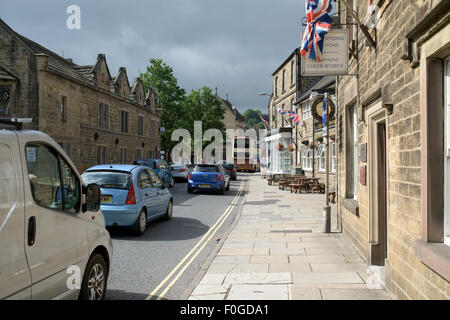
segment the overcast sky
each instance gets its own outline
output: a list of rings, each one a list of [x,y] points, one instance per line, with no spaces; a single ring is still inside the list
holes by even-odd
[[[120,66],[126,66],[130,82],[138,75],[139,70],[144,70],[150,57],[161,58],[173,68],[180,85],[188,91],[204,86],[217,87],[222,98],[228,93],[231,101],[241,112],[249,108],[260,109],[266,113],[268,97],[257,96],[259,92],[271,92],[272,84],[271,74],[290,54],[300,44],[301,18],[304,14],[304,0],[130,0],[126,1],[104,0],[49,0],[29,1],[21,0],[3,1],[0,6],[0,17],[13,29],[19,33],[67,58],[71,58],[79,65],[94,64],[98,53],[105,53],[111,73],[115,76]],[[81,9],[81,30],[68,30],[65,22],[69,16],[66,12],[67,6],[77,4]]]

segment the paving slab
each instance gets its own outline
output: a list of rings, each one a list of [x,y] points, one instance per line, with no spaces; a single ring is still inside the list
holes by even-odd
[[[252,256],[250,259],[250,263],[260,264],[263,263],[288,263],[288,256],[286,255],[262,255],[260,256]]]
[[[269,285],[253,284],[233,284],[228,295],[227,300],[288,300],[289,296],[288,289],[288,285],[284,284],[273,284]]]
[[[319,273],[309,272],[307,273],[292,273],[293,284],[302,283],[300,284],[311,283],[365,283],[357,273]]]
[[[288,271],[283,273],[230,273],[226,275],[223,283],[226,284],[287,284],[292,283],[292,275]]]
[[[311,268],[309,264],[305,263],[273,263],[269,265],[269,272],[273,273],[286,272],[300,272],[302,273],[307,272],[311,272]]]
[[[289,300],[321,300],[322,298],[321,292],[319,288],[303,287],[298,286],[294,285],[289,285]]]
[[[359,289],[321,289],[322,296],[324,300],[391,300],[390,295],[384,290]]]

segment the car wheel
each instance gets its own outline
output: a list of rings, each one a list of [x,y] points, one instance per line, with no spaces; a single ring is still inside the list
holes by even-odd
[[[147,227],[147,217],[145,209],[142,209],[135,223],[132,228],[134,233],[139,236],[143,234],[144,234],[145,231]]]
[[[230,184],[228,184],[225,190],[228,191],[230,190]]]
[[[219,194],[221,195],[224,195],[225,193],[225,186],[221,186],[223,187],[219,190]]]
[[[193,189],[193,188],[188,187],[187,190],[187,192],[191,194],[191,192],[192,194],[194,190]]]
[[[173,213],[173,202],[171,199],[168,204],[168,206],[166,210],[166,214],[164,215],[163,219],[169,221],[167,220],[171,220]]]
[[[106,292],[108,272],[106,265],[105,259],[99,254],[94,254],[89,261],[85,270],[79,298],[81,300],[103,300],[105,296]]]
[[[175,183],[174,179],[172,176],[170,184],[170,188],[173,188]]]

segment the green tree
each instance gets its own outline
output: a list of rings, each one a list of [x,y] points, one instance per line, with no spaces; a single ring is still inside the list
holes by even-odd
[[[190,94],[185,97],[186,116],[184,126],[191,134],[194,138],[194,121],[202,121],[202,135],[209,129],[217,129],[225,135],[225,126],[223,122],[225,111],[220,101],[213,93],[210,87],[204,87],[198,90],[192,90]],[[210,143],[208,142],[204,142],[204,146]]]
[[[176,129],[181,127],[180,125],[184,122],[185,110],[184,98],[186,93],[184,89],[180,87],[171,67],[164,63],[162,59],[153,59],[149,59],[150,65],[146,67],[146,71],[139,73],[145,89],[147,91],[151,88],[153,89],[158,99],[159,106],[163,111],[161,119],[161,126],[166,128],[166,132],[161,134],[161,150],[171,150],[176,143],[172,142],[171,139],[172,132]]]
[[[264,123],[261,119],[262,114],[260,110],[248,109],[242,114],[246,122],[247,128],[255,128],[260,129],[265,128]]]

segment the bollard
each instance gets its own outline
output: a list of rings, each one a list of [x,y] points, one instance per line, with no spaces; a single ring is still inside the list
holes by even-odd
[[[329,206],[324,206],[323,209],[323,219],[324,223],[323,228],[323,233],[331,233],[331,207]]]

